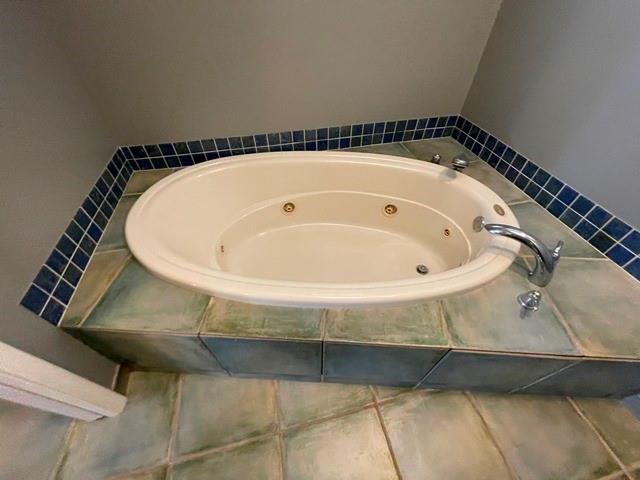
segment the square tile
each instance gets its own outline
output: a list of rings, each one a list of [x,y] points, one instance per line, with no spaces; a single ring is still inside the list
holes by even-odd
[[[479,410],[507,460],[522,480],[571,479],[595,479],[617,471],[619,467],[586,422],[579,416],[568,401],[562,398],[527,396],[523,395],[503,396],[484,394],[473,394]]]
[[[524,353],[578,354],[565,330],[549,305],[549,300],[543,295],[540,310],[529,316],[521,319],[521,309],[516,300],[518,294],[531,289],[531,285],[526,278],[526,273],[520,262],[515,262],[509,270],[487,285],[465,294],[443,299],[445,315],[454,346],[493,351],[512,351]]]
[[[170,476],[171,480],[209,480],[214,479],[281,480],[280,456],[277,439],[275,436],[266,439],[248,443],[235,448],[184,462],[172,467]]]
[[[99,479],[153,466],[166,460],[176,393],[177,376],[172,374],[143,372],[131,372],[126,392],[127,402],[124,411],[116,417],[106,418],[93,422],[77,422],[61,467],[56,478],[65,479]]]
[[[492,190],[502,198],[507,203],[517,202],[526,200],[528,197],[519,189],[488,165],[484,162],[473,162],[464,170],[464,174],[469,176],[480,182]]]
[[[478,158],[457,142],[451,138],[440,138],[434,139],[405,142],[402,144],[418,159],[430,161],[435,154],[441,155],[441,162],[442,166],[450,164],[454,157],[460,155],[464,155],[470,160],[474,160]]]
[[[640,358],[640,284],[621,271],[616,265],[608,261],[589,261],[565,259],[558,264],[553,280],[546,289],[569,326],[585,349],[594,356]]]
[[[420,385],[422,387],[438,389],[443,388],[478,390],[501,392],[507,393],[515,389],[523,387],[537,380],[577,361],[568,359],[530,355],[515,355],[457,351],[452,350],[434,367]]]
[[[565,225],[542,208],[533,202],[510,206],[520,223],[520,227],[527,232],[537,237],[549,247],[554,247],[559,240],[564,240],[564,245],[561,253],[563,257],[597,258],[602,256],[599,252],[569,229]],[[531,252],[525,246],[521,251],[521,255],[532,256]]]
[[[175,286],[152,275],[133,258],[126,266],[112,284],[84,323],[86,327],[133,330],[189,332],[197,332],[199,325],[211,297]]]
[[[328,421],[305,428],[289,431],[284,435],[285,455],[285,477],[298,480],[312,479],[317,480],[364,479],[370,480],[385,479],[398,479],[378,417],[373,409],[367,409],[361,412]]]
[[[250,338],[254,337],[288,339],[321,340],[322,309],[274,307],[242,303],[216,298],[212,303],[205,316],[201,330],[201,334],[212,335],[246,337]]]
[[[72,422],[69,418],[6,401],[0,400],[0,459],[0,478],[7,479],[17,479],[46,480],[50,477],[62,452],[66,433]]]
[[[124,230],[126,219],[130,210],[139,197],[135,195],[129,195],[121,198],[117,205],[97,246],[96,251],[101,251],[127,248]]]
[[[79,338],[85,343],[109,358],[117,362],[131,364],[139,367],[162,371],[191,373],[202,372],[226,374],[226,372],[196,335],[176,335],[164,333],[103,331],[99,329],[79,328],[81,329],[67,329],[68,332]]]
[[[448,350],[441,348],[416,348],[364,345],[345,343],[335,343],[325,342],[323,371],[326,381],[334,381],[358,383],[367,383],[399,387],[414,387]]]
[[[93,255],[89,264],[62,319],[61,326],[78,326],[84,321],[104,294],[113,280],[120,272],[130,257],[130,253],[126,250],[116,250],[118,251],[98,252]]]
[[[538,394],[568,395],[602,397],[610,396],[621,398],[633,394],[640,393],[640,362],[600,360],[585,360],[523,389],[524,393]]]
[[[353,385],[326,383],[304,382],[278,381],[278,395],[282,426],[285,428],[293,425],[339,414],[361,407],[374,401],[371,390],[367,385]]]
[[[338,340],[364,343],[430,346],[447,346],[448,342],[444,329],[444,324],[440,305],[436,302],[429,302],[420,304],[397,307],[367,308],[332,310],[328,312],[325,340]]]
[[[180,408],[174,451],[174,456],[186,454],[218,447],[256,436],[276,432],[276,402],[273,382],[265,380],[224,378],[201,375],[183,375],[182,382]],[[208,404],[211,408],[202,408]]]
[[[629,467],[640,462],[640,420],[634,417],[632,413],[618,401],[602,399],[594,399],[580,398],[575,400],[579,408],[592,423],[624,465]]]
[[[388,143],[390,144],[375,145],[363,147],[358,147],[349,149],[349,151],[380,154],[411,158],[416,158],[408,150],[403,147],[401,143]]]
[[[392,402],[381,406],[382,415],[401,474],[405,480],[455,479],[493,480],[512,478],[497,448],[483,427],[481,420],[464,394],[456,392],[424,393],[413,395],[404,395]]]
[[[168,168],[166,169],[159,169],[139,171],[134,172],[128,182],[124,191],[124,195],[141,194],[160,180],[179,170],[172,168]]]
[[[201,338],[207,346],[225,368],[232,374],[253,374],[285,378],[289,376],[297,376],[317,378],[321,375],[321,361],[322,345],[320,341],[284,341],[256,340],[202,336]]]

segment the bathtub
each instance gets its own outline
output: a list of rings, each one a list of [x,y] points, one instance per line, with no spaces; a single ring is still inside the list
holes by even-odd
[[[490,281],[510,267],[520,247],[515,241],[473,229],[474,219],[481,216],[489,223],[519,224],[506,203],[486,186],[463,174],[432,163],[391,156],[351,152],[281,152],[237,156],[229,159],[210,161],[184,169],[159,181],[139,198],[127,217],[125,236],[133,255],[152,273],[175,284],[207,294],[250,303],[281,306],[314,307],[344,307],[404,304],[463,293]]]

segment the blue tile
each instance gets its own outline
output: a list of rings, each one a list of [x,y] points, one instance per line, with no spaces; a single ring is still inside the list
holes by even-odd
[[[297,142],[299,143],[294,143],[293,146],[294,151],[304,151],[305,147],[305,146],[304,142]]]
[[[255,143],[254,138],[253,136],[243,136],[241,140],[242,140],[242,144],[245,149],[255,147]]]
[[[578,195],[578,193],[570,187],[567,185],[565,185],[557,196],[562,202],[568,205],[570,205]]]
[[[188,148],[191,153],[199,153],[203,151],[202,145],[201,145],[200,141],[188,141],[187,144]]]
[[[549,205],[546,209],[556,217],[560,217],[564,212],[566,210],[567,206],[557,199],[554,199]]]
[[[210,151],[205,153],[206,160],[211,160],[219,158],[219,156],[218,152],[214,151]],[[268,147],[261,147],[260,148],[265,150],[263,151],[268,151]]]
[[[361,146],[361,137],[352,137],[351,140],[351,147],[357,147]]]
[[[96,243],[87,235],[85,235],[82,239],[79,246],[86,253],[90,256],[94,251],[96,247]]]
[[[148,170],[153,168],[153,166],[149,159],[139,159],[136,161],[139,169],[142,170]]]
[[[477,126],[473,125],[471,125],[468,135],[475,140],[477,137],[480,131],[480,130]],[[439,124],[436,126],[440,126]]]
[[[354,136],[361,136],[363,132],[363,125],[361,124],[357,124],[352,126],[352,130],[351,135]]]
[[[541,189],[539,186],[532,182],[531,181],[525,189],[525,193],[527,193],[530,197],[535,198]]]
[[[176,156],[169,156],[164,158],[169,168],[173,168],[180,167],[181,165],[178,157]]]
[[[154,169],[158,169],[167,168],[166,162],[165,161],[163,157],[158,157],[150,159],[152,165]]]
[[[413,137],[413,140],[419,140],[423,139],[425,131],[426,130],[419,129],[421,130],[415,130]]]
[[[393,141],[393,133],[385,133],[383,136],[383,143],[392,143]],[[341,146],[341,148],[345,148],[343,147]]]
[[[137,145],[139,146],[129,146],[130,151],[134,157],[135,158],[143,158],[147,156],[147,154],[143,146]]]
[[[102,178],[99,178],[97,182],[96,183],[96,187],[100,192],[103,196],[107,194],[109,187]]]
[[[619,240],[631,230],[631,227],[619,219],[615,217],[602,229],[613,238]]]
[[[82,275],[82,271],[76,267],[73,263],[69,263],[67,267],[63,276],[71,285],[76,287]]]
[[[430,118],[429,117],[426,128],[435,128],[437,125],[437,118],[432,118],[434,117]]]
[[[373,134],[374,123],[368,123],[363,126],[363,134],[365,135],[369,135]]]
[[[488,148],[484,147],[483,147],[478,156],[483,160],[487,162],[491,154],[491,152]]]
[[[145,149],[147,153],[147,156],[151,157],[160,156],[162,155],[162,151],[160,149],[158,145],[145,145]]]
[[[317,150],[317,145],[316,141],[310,141],[305,143],[305,150],[309,151],[313,151]]]
[[[613,216],[597,205],[587,216],[587,219],[592,222],[595,226],[601,227]]]
[[[482,145],[484,145],[488,137],[488,134],[484,131],[481,130],[479,134],[478,133],[477,141]]]
[[[543,169],[539,169],[536,173],[533,178],[534,182],[538,184],[539,186],[543,186],[549,179],[550,178],[550,174],[544,170]]]
[[[634,254],[620,244],[616,245],[607,252],[606,255],[608,257],[616,263],[617,265],[622,266],[629,262],[633,258]]]
[[[533,178],[538,169],[536,165],[529,161],[527,161],[527,162],[523,169],[522,168],[522,173],[531,179]]]
[[[56,245],[56,249],[63,253],[69,259],[75,250],[76,246],[67,236],[63,234],[60,239]]]
[[[290,131],[286,131],[284,132],[280,132],[280,143],[285,144],[292,143],[293,141],[293,137],[291,132]]]
[[[181,155],[178,157],[181,166],[189,166],[195,164],[191,155]]]
[[[384,133],[391,133],[395,131],[395,128],[396,122],[392,121],[388,121],[390,122],[386,122]]]
[[[624,238],[621,242],[622,244],[636,254],[640,254],[640,232],[634,230]]]
[[[569,208],[560,216],[560,220],[564,223],[571,228],[572,228],[580,221],[581,217],[575,212]]]
[[[555,195],[561,190],[564,185],[561,181],[554,177],[551,177],[548,181],[544,186],[545,190],[546,190],[553,195]]]
[[[412,119],[407,122],[406,129],[409,130],[415,130],[418,120],[416,119]],[[455,119],[453,121],[455,124]]]
[[[340,148],[339,147],[339,140],[337,139],[330,139],[329,142],[329,149],[331,150]]]
[[[571,206],[571,208],[581,215],[585,216],[594,205],[594,203],[585,197],[580,195],[574,202]]]
[[[465,121],[465,120],[462,116],[458,116],[456,120],[456,127],[459,129],[461,129]]]
[[[219,138],[215,139],[216,146],[218,150],[229,150],[230,146],[227,139],[225,138]],[[278,136],[276,142],[277,143],[279,143],[279,136]],[[278,134],[271,134],[271,135],[275,135],[277,136]]]
[[[509,148],[508,147],[504,153],[503,158],[506,162],[507,162],[511,164],[514,159],[516,155],[516,153],[513,149]]]
[[[452,127],[456,125],[456,122],[458,118],[458,116],[454,115],[447,117],[447,121],[446,125]]]
[[[524,190],[525,186],[526,187],[530,180],[525,176],[523,174],[519,174],[517,178],[516,177],[515,185],[519,187],[520,189]]]
[[[89,199],[91,198],[86,198],[81,205],[85,212],[91,217],[93,217],[97,211],[97,206]]]
[[[102,234],[102,232],[99,228],[95,223],[91,223],[87,231],[88,233],[95,242],[99,241]]]
[[[94,187],[89,193],[89,196],[95,205],[98,206],[103,202],[104,198],[104,196],[98,189]]]
[[[36,285],[46,292],[51,293],[58,282],[59,276],[46,266],[43,266],[38,273],[35,278],[33,282]]]
[[[351,127],[350,125],[340,126],[340,137],[350,137],[351,135]]]
[[[640,257],[635,259],[635,260],[625,267],[625,270],[631,274],[632,276],[638,280],[640,280]]]
[[[319,151],[323,151],[328,149],[328,141],[326,140],[319,140],[317,143],[317,148]]]
[[[378,122],[374,124],[374,134],[380,134],[384,132],[385,126],[385,122]]]
[[[72,259],[72,260],[80,269],[84,270],[86,267],[88,263],[89,259],[88,255],[81,250],[82,249],[77,249]]]
[[[184,154],[189,154],[190,152],[186,142],[177,142],[173,144],[175,150],[177,154],[181,155]]]
[[[268,144],[271,145],[279,145],[280,143],[280,137],[279,133],[269,133],[267,136]]]
[[[517,176],[519,175],[517,170],[515,168],[511,167],[510,166],[505,175],[507,179],[508,179],[512,182],[514,182]]]
[[[575,226],[573,230],[585,239],[589,239],[597,230],[596,227],[586,220],[583,220]]]
[[[473,154],[478,155],[483,147],[480,143],[475,142],[472,146],[471,150]],[[438,137],[442,136],[446,136],[445,132],[439,132],[440,129],[436,129],[436,136]]]
[[[126,159],[132,159],[133,157],[133,155],[128,147],[123,147],[122,150]]]
[[[63,273],[68,261],[61,253],[54,249],[45,263],[49,267],[55,272],[60,275]]]
[[[445,127],[447,122],[447,118],[449,117],[439,117],[437,120],[436,126],[439,127]],[[476,137],[479,130],[474,134],[474,138]]]
[[[340,141],[339,146],[340,144],[339,148],[343,149],[346,148],[350,148],[350,139],[348,138],[341,138]]]
[[[195,153],[191,155],[194,163],[196,164],[199,163],[206,161],[206,157],[204,153]],[[250,149],[245,149],[247,150],[246,153],[253,153],[248,151]]]
[[[485,143],[485,145],[488,149],[492,150],[494,149],[496,144],[497,144],[497,140],[495,137],[491,136],[490,135]]]
[[[57,325],[64,312],[64,306],[56,300],[52,298],[50,298],[46,305],[41,314],[42,318],[43,318],[52,324]]]
[[[493,151],[495,151],[493,152],[501,158],[507,148],[506,145],[499,141],[498,142]]]
[[[423,118],[419,120],[417,124],[416,129],[424,129],[427,127],[428,119],[429,118]]]
[[[543,190],[542,190],[535,196],[535,201],[542,206],[546,208],[549,204],[553,198],[549,193]]]
[[[396,131],[393,135],[393,142],[399,142],[403,140],[404,136],[404,131]]]
[[[405,120],[401,120],[402,121],[398,121],[396,124],[395,130],[396,132],[403,131],[406,129],[407,121]],[[446,122],[446,118],[442,125],[443,127]]]
[[[603,232],[599,231],[589,239],[589,243],[595,247],[601,252],[605,252],[615,244],[615,240],[614,240]]]
[[[215,140],[211,139],[203,139],[205,140],[201,140],[202,147],[204,151],[209,151],[216,150]],[[265,143],[266,141],[266,136],[263,135],[264,139]]]
[[[53,294],[54,297],[66,305],[69,301],[74,291],[73,287],[63,280],[61,280],[55,290]]]
[[[171,155],[175,155],[176,153],[174,149],[172,144],[168,143],[158,145],[162,154],[166,156]]]
[[[47,294],[35,286],[31,285],[22,299],[20,303],[25,307],[34,313],[39,314],[44,306],[48,298]]]
[[[487,163],[491,166],[495,168],[498,164],[500,161],[499,157],[493,153],[492,153],[489,158],[488,162]]]
[[[292,136],[294,144],[295,143],[299,143],[304,142],[304,131],[300,130],[297,130],[292,132]]]
[[[280,147],[281,149],[281,151],[293,151],[293,144],[284,144]]]
[[[412,140],[415,133],[415,131],[413,130],[408,130],[406,131],[405,131],[403,136],[402,141],[410,141]]]
[[[520,171],[527,161],[525,157],[524,157],[519,154],[518,153],[514,159],[513,158],[512,165],[513,167]]]
[[[505,174],[508,168],[509,168],[509,164],[503,160],[500,160],[496,168],[497,171],[502,174]]]

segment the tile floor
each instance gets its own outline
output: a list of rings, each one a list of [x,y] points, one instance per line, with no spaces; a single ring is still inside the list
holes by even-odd
[[[126,373],[128,404],[121,416],[89,423],[78,422],[0,402],[0,479],[118,479],[122,480],[279,479],[299,480],[308,479],[492,479],[640,479],[640,422],[617,402],[606,400],[445,392],[351,385],[228,378],[213,376],[143,372]]]

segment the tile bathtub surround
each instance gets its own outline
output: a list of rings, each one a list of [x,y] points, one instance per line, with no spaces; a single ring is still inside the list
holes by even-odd
[[[533,160],[527,158],[505,143],[463,117],[459,115],[452,137],[486,162],[550,213],[561,221],[634,278],[640,281],[640,231],[609,212],[601,206],[537,165]]]
[[[422,480],[448,478],[552,480],[557,478],[591,480],[632,479],[640,466],[640,422],[616,401],[521,395],[475,394],[419,390],[382,392],[380,388],[360,385],[325,384],[140,372],[131,372],[125,388],[129,400],[122,415],[89,423],[68,420],[28,409],[18,415],[0,406],[0,427],[18,432],[21,446],[29,442],[30,458],[35,447],[39,453],[25,464],[16,463],[16,448],[0,448],[0,478],[71,479],[97,480],[107,478],[146,480],[215,478],[296,479],[343,479],[350,478]],[[2,434],[1,438],[15,442],[15,437]]]

